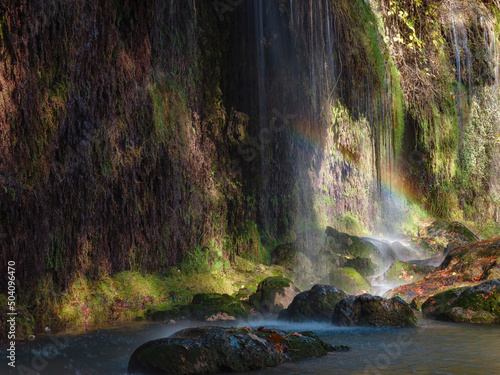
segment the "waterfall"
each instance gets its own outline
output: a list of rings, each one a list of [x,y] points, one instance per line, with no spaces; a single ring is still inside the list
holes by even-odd
[[[313,228],[324,228],[328,225],[341,226],[346,221],[355,225],[369,225],[373,230],[384,217],[392,217],[392,178],[395,168],[392,90],[393,83],[390,72],[383,61],[373,61],[377,53],[382,56],[383,52],[374,50],[382,47],[378,41],[383,39],[378,30],[377,21],[369,5],[363,2],[335,4],[330,0],[308,1],[274,1],[254,0],[248,2],[249,25],[251,30],[254,59],[248,59],[249,68],[240,74],[257,75],[253,90],[247,93],[253,97],[245,102],[254,104],[246,108],[254,122],[250,136],[258,145],[260,175],[251,182],[257,195],[259,225],[268,235],[298,233]],[[368,44],[356,45],[348,28],[367,28],[374,35]],[[355,20],[345,16],[355,11],[362,11],[366,21]],[[274,122],[281,124],[279,132],[269,129]],[[352,49],[359,54],[358,58],[349,61]],[[389,187],[382,190],[383,183]]]

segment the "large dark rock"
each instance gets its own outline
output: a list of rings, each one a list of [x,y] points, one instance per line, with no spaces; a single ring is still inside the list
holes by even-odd
[[[459,322],[482,323],[500,323],[500,280],[496,279],[484,282],[474,287],[465,287],[448,290],[430,297],[422,306],[422,311],[425,317],[448,321]]]
[[[373,326],[380,327],[384,326],[407,327],[413,327],[418,326],[418,321],[409,305],[400,298],[385,299],[381,297],[366,294],[359,296],[354,296],[341,300],[335,307],[332,319],[333,324],[344,326]]]
[[[282,310],[288,307],[295,297],[299,292],[298,288],[296,288],[291,280],[281,277],[269,277],[259,283],[256,293],[252,294],[249,298],[249,302],[261,313],[268,314],[278,313]]]
[[[129,372],[134,373],[181,375],[186,373],[190,375],[216,373],[222,371],[236,372],[260,369],[277,365],[281,363],[317,357],[325,355],[330,351],[345,350],[344,346],[334,347],[324,342],[311,332],[295,333],[285,333],[278,330],[261,328],[254,330],[247,327],[239,328],[204,327],[186,329],[178,332],[168,338],[150,341],[136,349],[129,360]]]
[[[289,307],[281,312],[278,319],[298,322],[305,321],[330,321],[336,304],[341,300],[349,296],[343,291],[331,286],[318,284],[313,286],[311,290],[300,293],[295,297]]]

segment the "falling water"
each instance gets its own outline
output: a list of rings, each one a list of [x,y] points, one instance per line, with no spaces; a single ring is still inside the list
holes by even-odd
[[[376,225],[385,218],[392,216],[392,177],[396,167],[393,138],[391,74],[386,72],[385,83],[370,76],[371,72],[361,61],[358,66],[346,66],[341,57],[351,46],[345,38],[341,12],[328,0],[301,2],[291,0],[286,2],[256,0],[248,2],[255,49],[254,71],[256,75],[254,107],[248,109],[252,118],[257,119],[253,138],[269,133],[269,125],[278,112],[288,119],[282,132],[271,132],[272,141],[264,142],[259,150],[261,174],[255,188],[259,197],[259,224],[267,234],[298,233],[315,226],[337,225],[344,215],[355,212],[361,222]],[[348,131],[347,142],[362,142],[357,138],[363,134],[362,143],[355,145],[359,160],[352,159],[349,153],[339,147],[338,138],[344,135]],[[332,119],[332,110],[340,110],[342,105],[348,113],[348,120],[360,125],[344,125],[343,131]],[[327,208],[317,202],[322,191],[329,191],[326,200],[333,202]],[[358,190],[355,198],[348,190],[354,188]],[[354,76],[363,78],[356,82]],[[384,182],[388,188],[381,189]]]

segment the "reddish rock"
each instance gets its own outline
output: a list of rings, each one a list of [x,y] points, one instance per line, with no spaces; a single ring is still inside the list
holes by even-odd
[[[473,286],[481,282],[497,278],[500,271],[500,236],[466,245],[458,248],[449,253],[437,271],[424,277],[423,279],[414,283],[395,288],[387,292],[384,297],[398,296],[408,302],[413,302],[418,307],[431,296],[437,293],[454,288],[465,286]]]

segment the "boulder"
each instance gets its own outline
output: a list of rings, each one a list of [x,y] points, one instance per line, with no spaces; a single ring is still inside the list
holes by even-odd
[[[356,258],[350,258],[346,259],[343,263],[343,267],[354,268],[360,275],[365,276],[369,276],[374,275],[377,271],[377,267],[370,258],[354,257]]]
[[[379,284],[388,285],[403,285],[412,283],[421,279],[426,275],[436,270],[436,267],[425,266],[421,266],[417,264],[419,262],[407,262],[396,260],[391,265],[387,271],[382,275],[376,278],[375,282]]]
[[[422,307],[422,311],[425,317],[448,321],[458,322],[481,323],[495,323],[500,324],[500,279],[487,281],[473,287],[465,287],[452,289],[435,295],[426,300]]]
[[[335,254],[348,258],[360,257],[363,258],[369,258],[377,265],[383,265],[386,261],[381,253],[374,244],[367,240],[359,237],[340,232],[331,227],[327,227],[325,231],[327,238],[326,245],[328,249]]]
[[[128,369],[129,373],[154,374],[163,373],[172,375],[217,373],[223,371],[236,372],[260,369],[277,365],[281,363],[317,357],[326,355],[329,351],[344,350],[348,347],[334,347],[324,342],[311,332],[295,333],[285,333],[278,330],[261,328],[254,330],[247,327],[239,328],[207,327],[185,329],[176,333],[168,338],[150,341],[136,349],[129,360]]]
[[[289,307],[280,313],[278,319],[298,322],[307,321],[320,321],[327,322],[331,321],[332,314],[336,304],[341,300],[347,297],[346,293],[332,286],[318,284],[313,286],[311,290],[300,293],[296,295]]]
[[[382,257],[382,263],[383,265],[387,265],[391,264],[394,260],[398,259],[396,254],[393,248],[390,243],[384,240],[379,240],[371,238],[365,237],[361,239],[365,241],[372,244],[375,246]]]
[[[147,314],[151,319],[168,321],[171,319],[180,320],[184,319],[203,320],[213,321],[218,320],[233,320],[236,318],[244,318],[248,317],[251,307],[246,301],[238,301],[227,294],[211,293],[201,293],[193,296],[191,304],[174,306],[166,310],[148,310]]]
[[[404,261],[407,261],[412,260],[421,256],[420,252],[413,251],[409,248],[405,246],[400,242],[396,241],[391,243],[391,246],[393,250],[396,255],[397,259]]]
[[[385,299],[381,297],[366,294],[359,296],[352,296],[338,302],[335,307],[332,319],[333,324],[343,326],[371,326],[380,327],[384,326],[403,327],[414,327],[419,325],[418,321],[409,305],[400,298]]]
[[[347,267],[342,268],[332,268],[330,275],[330,285],[331,285],[350,294],[360,294],[369,292],[371,288],[370,282],[364,277],[358,273],[355,269]]]
[[[446,254],[457,248],[479,240],[479,238],[469,229],[459,222],[450,222],[438,220],[427,220],[420,223],[418,235],[422,238],[430,238],[435,242],[435,246]]]
[[[388,297],[399,296],[409,303],[411,302],[418,308],[430,297],[438,293],[451,289],[462,287],[469,287],[488,280],[494,279],[498,274],[500,262],[500,236],[485,240],[471,243],[456,249],[449,253],[438,269],[417,282],[395,288],[387,292],[383,297]]]
[[[252,294],[249,299],[250,304],[254,306],[261,314],[271,314],[278,313],[282,310],[288,307],[295,297],[299,292],[298,288],[296,288],[291,280],[281,277],[269,277],[259,283],[256,293]]]

